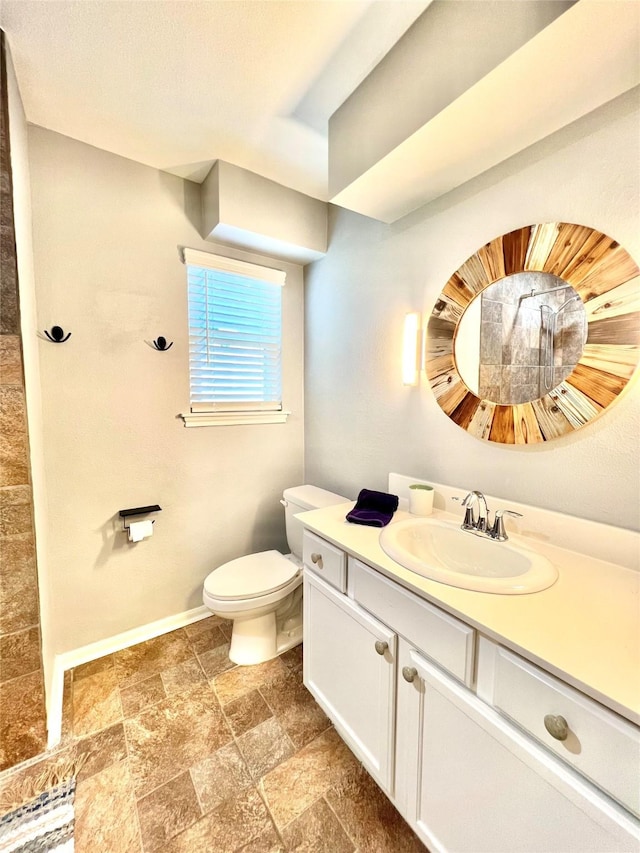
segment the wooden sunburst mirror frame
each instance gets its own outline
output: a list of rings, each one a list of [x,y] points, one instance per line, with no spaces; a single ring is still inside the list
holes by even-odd
[[[499,236],[478,250],[451,277],[438,298],[427,326],[426,373],[439,405],[456,424],[477,438],[507,444],[532,444],[547,441],[568,434],[590,422],[614,402],[628,384],[640,360],[640,269],[628,253],[611,237],[586,226],[556,222],[530,225]],[[583,302],[588,324],[587,340],[578,364],[568,377],[548,393],[533,402],[510,405],[503,405],[479,398],[465,384],[457,370],[454,355],[454,343],[458,324],[467,306],[487,287],[506,276],[528,271],[545,272],[558,277],[576,290]]]

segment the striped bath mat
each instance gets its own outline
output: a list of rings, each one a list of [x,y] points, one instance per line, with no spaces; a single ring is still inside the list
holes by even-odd
[[[52,850],[58,853],[71,853],[73,849],[75,776],[62,781],[48,790],[4,815],[0,820],[0,853],[47,853]]]

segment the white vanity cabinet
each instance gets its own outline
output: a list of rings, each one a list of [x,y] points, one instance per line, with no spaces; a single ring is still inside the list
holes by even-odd
[[[386,793],[393,795],[396,669],[397,639],[396,634],[349,599],[310,571],[306,571],[304,581],[304,682],[318,703],[332,721],[339,733]]]
[[[604,853],[608,851],[638,851],[640,844],[633,831],[633,820],[625,817],[586,782],[500,716],[468,690],[440,670],[404,640],[400,639],[398,656],[399,678],[397,716],[397,807],[432,852],[451,851],[457,853],[513,853],[517,851],[567,853]]]
[[[515,853],[522,850],[531,853],[616,853],[640,850],[640,824],[633,814],[640,777],[636,775],[638,728],[554,678],[550,682],[545,674],[507,650],[477,634],[475,629],[313,533],[305,546],[304,682],[345,740],[432,853]],[[538,716],[567,714],[585,751],[571,760],[548,744],[529,719],[530,709]],[[614,763],[607,768],[600,756],[608,751]],[[326,583],[321,565],[331,566]],[[562,693],[563,705],[554,696]]]

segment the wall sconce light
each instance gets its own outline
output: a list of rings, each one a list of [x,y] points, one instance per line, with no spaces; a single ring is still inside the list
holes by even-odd
[[[409,386],[417,386],[419,374],[420,366],[421,349],[420,316],[418,312],[413,312],[406,314],[404,324],[402,370],[402,380],[404,385]]]

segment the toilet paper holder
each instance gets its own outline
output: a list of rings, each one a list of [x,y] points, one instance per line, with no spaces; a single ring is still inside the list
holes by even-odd
[[[128,532],[129,528],[128,520],[130,516],[144,515],[155,512],[159,512],[162,508],[158,505],[147,506],[125,509],[119,511],[119,515],[123,520],[123,530]],[[151,523],[155,523],[154,519]]]

